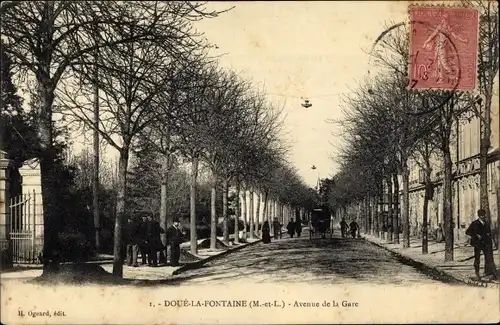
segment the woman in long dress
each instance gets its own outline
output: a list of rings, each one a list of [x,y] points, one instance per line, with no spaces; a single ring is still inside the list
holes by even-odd
[[[269,222],[267,221],[265,221],[262,227],[262,235],[263,243],[270,243],[271,241],[270,233],[270,229]]]

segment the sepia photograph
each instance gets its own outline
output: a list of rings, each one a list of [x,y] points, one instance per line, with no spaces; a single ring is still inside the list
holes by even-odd
[[[500,323],[500,139],[498,2],[492,0],[414,1],[1,1],[0,213],[0,323],[5,324],[327,324]]]

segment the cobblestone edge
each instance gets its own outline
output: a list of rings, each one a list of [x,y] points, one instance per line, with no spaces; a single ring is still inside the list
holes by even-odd
[[[241,244],[239,246],[232,248],[230,248],[218,254],[213,255],[202,259],[198,261],[186,264],[180,267],[172,272],[172,275],[178,275],[184,272],[202,267],[205,264],[215,259],[223,257],[231,253],[256,244],[261,242],[262,240],[263,239],[259,239],[253,242]]]

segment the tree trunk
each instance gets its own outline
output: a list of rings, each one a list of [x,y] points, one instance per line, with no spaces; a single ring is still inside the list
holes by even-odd
[[[198,163],[198,157],[193,157],[192,162],[192,166],[190,182],[190,250],[192,254],[197,254],[197,226],[196,228],[197,223],[196,216],[196,193],[197,185]]]
[[[264,208],[263,217],[263,222],[265,221],[269,222],[269,207],[268,196],[267,192],[268,191],[264,192]]]
[[[491,109],[491,100],[490,96],[485,96],[485,102],[484,109],[480,117],[480,159],[480,184],[479,188],[480,192],[480,208],[484,210],[490,225],[492,220],[489,207],[488,184],[488,175],[487,160],[488,152],[490,148],[491,144],[491,117],[490,113]]]
[[[422,237],[422,253],[427,255],[428,251],[428,209],[429,201],[431,197],[433,187],[431,179],[431,173],[432,171],[430,167],[430,163],[427,159],[426,163],[425,174],[425,191],[423,207],[423,214]]]
[[[217,230],[217,220],[216,205],[216,201],[217,197],[216,194],[216,181],[214,180],[212,184],[211,191],[211,219],[210,225],[211,223],[210,242],[210,249],[216,250]]]
[[[99,153],[99,136],[98,131],[94,131],[94,143],[93,156],[94,160],[93,177],[92,187],[93,197],[93,215],[94,219],[95,239],[95,247],[96,253],[99,253],[101,244],[100,243],[100,222],[99,199]],[[99,114],[97,110],[97,119]]]
[[[237,181],[236,188],[236,194],[235,201],[236,199],[235,206],[235,214],[234,233],[234,242],[235,244],[239,244],[239,223],[241,211],[240,202],[240,185],[239,181]]]
[[[371,198],[369,192],[365,198],[365,210],[366,220],[365,224],[366,226],[365,230],[365,234],[369,234],[371,230],[371,226],[370,215],[371,217],[370,204]]]
[[[452,261],[454,260],[454,243],[453,228],[452,205],[452,163],[450,151],[448,142],[443,147],[444,169],[443,190],[443,216],[444,220],[445,252],[445,262]]]
[[[97,48],[94,52],[94,64],[95,62],[94,71],[94,92],[93,96],[94,104],[94,116],[93,147],[93,151],[94,163],[92,191],[93,191],[93,211],[94,217],[95,239],[95,247],[97,254],[100,250],[100,226],[99,203],[99,167],[100,163],[99,141],[99,91],[98,85],[98,66],[97,66],[99,50]],[[98,43],[98,33],[97,28],[94,31],[94,40],[97,45]]]
[[[393,199],[392,190],[392,184],[391,175],[387,175],[386,181],[388,189],[387,195],[388,199],[388,205],[387,226],[387,234],[388,238],[386,239],[390,242],[393,242],[393,232],[394,228],[393,211],[393,206],[392,197]]]
[[[376,195],[373,195],[371,201],[371,220],[372,224],[371,229],[371,234],[377,234],[378,232],[377,227],[378,229],[377,214],[377,200]]]
[[[403,247],[406,248],[410,247],[410,233],[409,210],[409,172],[407,163],[406,159],[403,160],[402,169],[403,193],[403,208],[401,212],[402,220]]]
[[[250,188],[249,209],[249,218],[250,218],[249,222],[249,226],[250,238],[253,239],[254,237],[254,193],[252,188]]]
[[[166,232],[171,223],[169,219],[168,194],[169,169],[169,157],[165,156],[162,162],[162,177],[161,186],[160,209],[160,225],[164,231],[161,235],[162,244],[166,246],[167,244],[167,239]]]
[[[394,203],[393,224],[394,228],[393,229],[394,243],[399,244],[400,242],[400,218],[401,214],[400,203],[400,199],[399,190],[400,192],[398,177],[397,173],[395,173],[391,176],[393,177],[394,191],[393,196],[394,194],[394,200],[393,205]]]
[[[369,234],[370,232],[370,196],[368,193],[367,196],[365,198],[365,204],[364,206],[366,219],[365,224],[365,234]]]
[[[274,212],[274,199],[272,196],[269,201],[269,211],[270,227],[272,232],[274,232],[274,217],[275,219]]]
[[[274,198],[273,199],[271,205],[272,215],[273,222],[275,218],[276,220],[277,215],[276,217],[276,202]]]
[[[57,195],[58,185],[57,181],[54,177],[55,167],[55,154],[53,144],[53,130],[52,115],[55,86],[50,77],[51,53],[49,48],[44,48],[47,55],[39,59],[39,68],[36,76],[37,108],[38,130],[37,134],[40,142],[40,152],[39,156],[41,173],[41,182],[43,205],[43,215],[44,227],[43,234],[44,238],[43,243],[43,273],[57,272],[59,268],[59,258],[58,254],[59,240],[59,233],[61,229],[61,221],[58,209]],[[45,18],[46,29],[43,31],[49,35],[53,34],[53,25],[50,21],[53,15],[54,7],[54,3],[47,2],[44,9],[46,15]]]
[[[118,187],[117,191],[116,214],[114,232],[114,248],[113,271],[113,275],[117,277],[123,277],[123,255],[124,247],[122,237],[123,221],[126,209],[125,207],[126,201],[127,173],[128,168],[129,150],[128,145],[124,145],[120,153],[118,171]]]
[[[247,192],[245,187],[243,187],[242,201],[243,205],[242,213],[243,221],[243,239],[245,239],[246,241],[247,235],[247,210],[248,212],[247,203]]]
[[[223,202],[222,212],[223,220],[223,241],[227,246],[229,243],[229,229],[228,208],[228,180],[225,178],[223,181],[223,190],[222,188],[223,196],[222,200]]]
[[[260,234],[259,230],[259,225],[261,221],[260,215],[261,199],[261,194],[259,193],[257,193],[257,200],[255,214],[255,221],[254,226],[255,228],[254,232],[258,237]]]
[[[280,217],[282,221],[283,224],[287,224],[288,220],[285,219],[285,213],[284,208],[285,208],[283,203],[279,203],[279,209]]]
[[[384,210],[384,204],[383,183],[383,179],[381,179],[378,185],[379,189],[379,194],[378,201],[379,199],[379,204],[377,204],[377,236],[380,238],[384,239],[383,229],[384,221],[384,216],[383,212]]]
[[[59,244],[59,233],[61,229],[60,214],[58,210],[57,193],[58,186],[57,181],[54,177],[55,171],[55,154],[53,146],[52,113],[52,106],[54,98],[54,90],[51,81],[48,77],[50,71],[45,71],[37,75],[37,87],[38,103],[37,112],[39,120],[38,135],[41,147],[40,154],[41,182],[44,215],[43,213],[44,228],[43,233],[44,238],[43,245],[43,273],[57,272],[59,268],[59,259],[57,251]]]

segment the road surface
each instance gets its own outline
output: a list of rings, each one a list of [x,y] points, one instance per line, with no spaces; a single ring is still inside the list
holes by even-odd
[[[245,281],[249,283],[274,283],[281,284],[285,283],[334,284],[366,283],[399,285],[416,284],[434,284],[439,282],[420,272],[412,266],[403,264],[400,260],[389,252],[362,239],[342,238],[335,236],[331,239],[316,239],[310,242],[307,232],[299,238],[277,240],[267,244],[260,243],[229,254],[222,258],[216,259],[206,264],[202,268],[188,271],[179,275],[177,280],[185,285],[194,284],[229,284],[234,281]]]

